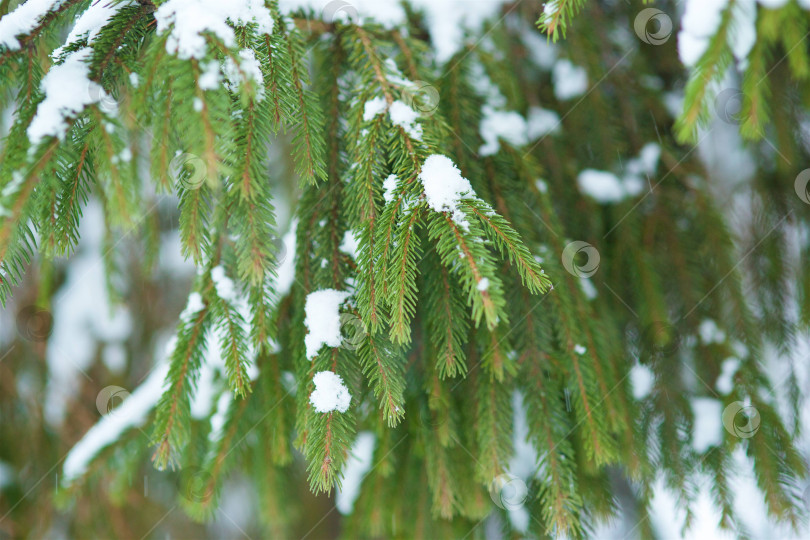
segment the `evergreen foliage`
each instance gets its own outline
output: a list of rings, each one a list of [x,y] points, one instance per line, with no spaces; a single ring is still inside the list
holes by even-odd
[[[494,20],[468,34],[463,48],[445,62],[436,61],[419,10],[408,8],[408,22],[395,28],[369,20],[329,20],[307,9],[284,13],[275,0],[255,3],[270,19],[228,19],[232,40],[214,29],[202,33],[195,55],[184,54],[172,32],[155,19],[168,2],[60,0],[47,10],[16,48],[0,47],[0,112],[13,109],[12,122],[0,146],[0,301],[9,303],[26,272],[36,267],[45,307],[52,301],[62,259],[75,253],[87,200],[98,199],[104,209],[104,265],[111,299],[136,302],[121,282],[135,275],[121,262],[125,246],[138,246],[141,278],[153,273],[160,223],[157,199],[174,201],[182,252],[198,269],[167,354],[168,376],[154,408],[148,446],[133,426],[95,456],[84,475],[60,486],[63,503],[82,496],[82,489],[132,475],[150,454],[157,469],[179,469],[181,504],[195,520],[213,517],[227,475],[241,472],[253,480],[266,535],[299,536],[301,455],[311,493],[334,493],[360,431],[375,434],[374,453],[352,513],[342,522],[345,537],[466,537],[490,514],[506,530],[515,511],[502,497],[514,454],[528,444],[536,451],[535,469],[525,477],[530,535],[587,537],[598,524],[632,507],[646,538],[653,485],[660,478],[692,516],[701,477],[710,476],[723,529],[746,533],[733,504],[732,472],[740,455],[750,459],[770,517],[798,527],[805,464],[795,446],[800,400],[795,378],[771,377],[765,350],[789,351],[810,320],[809,277],[794,262],[808,259],[808,241],[791,244],[791,230],[807,230],[807,207],[794,192],[794,179],[809,155],[797,136],[810,99],[807,35],[810,13],[793,0],[778,9],[757,8],[757,37],[740,80],[739,128],[758,160],[750,194],[753,219],[742,243],[737,241],[694,149],[711,118],[717,88],[735,65],[730,43],[735,0],[729,1],[715,35],[690,74],[676,62],[675,39],[658,47],[640,41],[629,51],[605,26],[607,20],[631,20],[647,3],[550,1],[541,15],[519,2],[504,8],[505,23]],[[661,151],[640,192],[609,205],[581,194],[575,178],[583,168],[623,171],[651,140]],[[49,95],[45,77],[74,61],[85,67],[87,93],[54,132],[31,136]],[[726,410],[738,402],[755,411],[758,427],[754,436],[735,436],[728,423],[716,445],[695,447],[695,398],[713,398]],[[340,308],[341,344],[308,352],[310,294],[329,289],[351,293]],[[497,137],[497,151],[484,153],[486,121],[496,110],[528,117],[541,106],[558,112],[560,132]],[[456,193],[455,207],[436,208],[425,163],[434,155],[449,158],[472,190]],[[539,58],[544,50],[566,57],[587,72],[589,89],[571,102],[554,94],[553,74]],[[201,420],[190,410],[212,343],[223,356],[215,410]],[[339,375],[352,398],[348,409],[320,412],[313,401],[314,375],[327,370]],[[106,4],[112,6],[108,21],[54,51],[71,25]],[[294,253],[282,253],[277,209],[288,202],[294,209]],[[580,253],[567,251],[574,240],[599,251],[598,274],[585,273]],[[729,393],[715,388],[729,356],[740,360]],[[631,368],[655,375],[650,393],[635,396]],[[280,176],[268,148],[286,148],[294,167]],[[294,259],[294,279],[288,291],[278,273],[285,256]],[[686,86],[678,120],[667,106],[667,94]],[[292,177],[293,201],[277,195]],[[0,15],[13,10],[17,2],[0,2]],[[517,418],[523,418],[528,432],[518,435]],[[676,14],[673,1],[655,4]],[[720,329],[703,338],[709,321]]]

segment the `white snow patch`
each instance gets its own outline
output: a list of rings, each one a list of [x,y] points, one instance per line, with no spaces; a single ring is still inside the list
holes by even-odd
[[[653,372],[648,366],[638,363],[636,363],[631,369],[630,374],[633,396],[636,400],[641,400],[647,397],[650,393],[654,385],[655,379]]]
[[[277,269],[277,292],[280,297],[285,296],[291,289],[292,285],[295,280],[295,261],[296,239],[296,232],[298,223],[297,219],[292,222],[289,231],[282,237],[283,251],[283,259],[280,263]]]
[[[559,115],[554,111],[534,106],[529,109],[527,120],[527,133],[529,140],[535,140],[550,134],[555,134],[560,132],[561,121]]]
[[[368,122],[374,119],[374,117],[384,112],[387,107],[387,103],[384,97],[378,96],[367,101],[364,105],[364,111],[363,118],[364,122]]]
[[[651,488],[652,498],[650,508],[650,519],[659,538],[670,540],[678,539],[687,540],[732,540],[738,537],[734,534],[720,529],[718,525],[721,521],[721,516],[713,500],[713,496],[705,485],[705,476],[697,482],[699,487],[694,500],[691,505],[693,512],[690,526],[686,529],[686,514],[681,498],[668,487],[663,474],[658,474],[655,482]],[[624,538],[628,535],[626,530],[613,536]],[[777,536],[782,540],[788,540],[781,536]],[[759,537],[763,539],[772,537]]]
[[[617,176],[610,172],[591,169],[581,171],[577,178],[577,183],[580,190],[583,194],[587,195],[602,204],[614,203],[619,202],[625,198],[625,191],[621,182]]]
[[[78,380],[90,367],[95,358],[98,343],[122,343],[129,337],[131,330],[131,318],[129,310],[123,305],[111,305],[107,292],[104,265],[101,255],[103,236],[103,211],[99,203],[93,199],[84,210],[84,218],[80,223],[80,244],[67,270],[66,281],[54,296],[52,303],[53,326],[47,349],[47,358],[49,378],[45,393],[44,413],[48,423],[54,426],[60,425],[66,412],[65,406],[79,386]]]
[[[490,283],[489,279],[485,277],[479,280],[477,284],[477,290],[481,292],[487,291],[489,287]]]
[[[217,388],[216,381],[216,375],[217,371],[224,367],[218,339],[208,339],[205,359],[201,365],[195,390],[190,403],[190,411],[191,417],[200,420],[207,418],[211,412],[212,407]]]
[[[535,185],[539,192],[544,193],[544,194],[548,192],[548,184],[542,179],[538,179],[535,181]]]
[[[98,1],[92,2],[78,18],[75,23],[64,44],[52,52],[52,58],[58,58],[67,47],[78,42],[81,38],[86,38],[87,45],[91,44],[99,32],[121,8],[131,6],[134,2],[131,0],[127,0],[119,3],[115,3],[107,1]]]
[[[139,426],[145,423],[148,415],[157,403],[162,394],[170,363],[164,361],[160,365],[156,366],[146,380],[117,407],[112,414],[107,414],[85,434],[79,442],[71,449],[66,458],[63,470],[63,484],[68,485],[75,479],[83,474],[92,460],[102,449],[118,440],[123,433],[128,429]]]
[[[233,400],[233,395],[229,390],[225,390],[218,398],[215,412],[211,417],[210,423],[211,429],[209,433],[209,441],[214,442],[221,440],[224,434],[224,426],[227,419],[227,415]]]
[[[223,65],[223,72],[228,82],[228,88],[233,92],[237,92],[243,83],[252,81],[256,90],[256,97],[257,101],[261,101],[264,97],[263,75],[261,70],[261,66],[252,49],[243,49],[239,51],[239,59],[238,63],[228,56]]]
[[[348,409],[351,400],[351,396],[341,377],[331,371],[322,371],[315,374],[313,378],[315,388],[310,396],[309,400],[317,412],[324,413],[328,413],[333,411],[344,412]]]
[[[220,66],[219,62],[213,60],[206,63],[202,64],[202,69],[198,79],[198,85],[201,90],[216,90],[219,86],[221,79]]]
[[[403,102],[399,100],[393,101],[389,107],[384,97],[378,96],[367,101],[364,105],[363,121],[367,122],[371,121],[378,115],[388,111],[389,117],[393,124],[402,128],[413,139],[421,140],[423,129],[416,121],[419,117],[419,113]]]
[[[634,158],[628,161],[626,168],[628,174],[637,175],[645,175],[649,176],[655,174],[660,159],[661,149],[657,143],[646,143],[641,149],[637,158]]]
[[[234,283],[231,279],[226,276],[225,270],[220,264],[211,270],[211,277],[215,287],[218,296],[224,300],[230,302],[236,301],[236,291]]]
[[[625,192],[628,197],[634,197],[638,195],[643,192],[646,184],[642,178],[637,176],[628,176],[623,179],[622,183]]]
[[[576,65],[566,59],[560,59],[554,65],[552,75],[555,97],[562,101],[571,99],[580,96],[585,93],[588,87],[588,79],[586,70],[582,67]]]
[[[176,276],[185,276],[193,274],[196,270],[196,266],[190,261],[185,259],[182,255],[182,242],[180,236],[179,231],[175,229],[161,235],[160,247],[158,257],[159,265],[160,269],[169,274]]]
[[[341,342],[339,306],[349,297],[349,293],[330,289],[324,289],[309,293],[305,303],[305,324],[310,332],[305,336],[306,356],[310,361],[315,357],[322,346],[339,347]]]
[[[703,397],[691,399],[691,404],[694,416],[694,421],[692,443],[693,449],[698,453],[702,453],[712,446],[720,446],[722,439],[722,403],[716,399]]]
[[[478,62],[473,62],[470,66],[470,73],[471,79],[476,81],[475,89],[478,95],[485,99],[486,105],[498,109],[502,109],[507,106],[507,102],[506,98],[502,93],[497,85],[492,81],[483,65]]]
[[[732,343],[732,348],[735,355],[740,358],[746,358],[749,353],[748,349],[745,344],[737,340]]]
[[[584,277],[580,277],[580,282],[581,288],[583,292],[588,300],[593,300],[599,295],[597,290],[589,278]]]
[[[423,130],[421,125],[415,122],[419,118],[419,114],[402,101],[397,100],[392,103],[389,109],[389,115],[393,124],[401,127],[412,139],[421,140]]]
[[[41,89],[46,98],[38,105],[36,114],[26,132],[34,148],[46,137],[53,136],[63,139],[68,127],[67,120],[79,114],[86,106],[100,102],[108,97],[102,87],[88,78],[89,66],[85,61],[91,57],[92,50],[86,47],[68,55],[62,64],[53,66],[43,78],[41,82]]]
[[[528,143],[527,126],[526,120],[519,113],[512,111],[499,111],[486,104],[483,108],[483,115],[480,125],[480,134],[485,143],[479,148],[479,153],[483,156],[493,155],[500,149],[499,138],[514,146],[523,146]]]
[[[660,155],[660,147],[654,143],[649,143],[642,148],[638,157],[628,160],[624,170],[624,176],[620,178],[611,172],[592,169],[583,170],[578,176],[577,181],[580,191],[584,194],[592,198],[601,204],[608,204],[621,202],[627,198],[639,195],[644,190],[648,178],[656,172]]]
[[[521,31],[521,37],[527,49],[530,59],[539,67],[547,71],[552,69],[557,58],[557,46],[543,37],[543,35],[530,25],[526,24]]]
[[[392,174],[387,177],[383,183],[384,192],[383,197],[385,202],[388,203],[394,200],[394,193],[398,180],[397,175]]]
[[[733,389],[733,378],[740,366],[740,360],[734,357],[729,357],[722,362],[721,369],[721,373],[718,377],[715,386],[718,391],[719,392],[724,395],[730,394]]]
[[[521,480],[524,484],[528,483],[537,470],[538,460],[538,451],[529,440],[529,429],[527,419],[527,413],[523,396],[520,392],[514,391],[512,395],[513,421],[513,444],[514,452],[508,463],[507,472]],[[510,522],[517,530],[523,533],[527,532],[530,517],[525,506],[510,503],[506,508]]]
[[[102,360],[106,367],[114,374],[122,374],[126,366],[127,354],[125,347],[120,343],[112,343],[105,346],[102,352]]]
[[[370,431],[359,432],[352,447],[350,456],[347,460],[343,470],[343,480],[336,494],[335,504],[339,512],[344,515],[348,515],[352,513],[355,501],[359,493],[362,480],[371,467],[374,448],[376,443],[376,436]]]
[[[434,48],[438,62],[445,62],[460,49],[464,41],[465,28],[477,28],[484,20],[497,16],[504,0],[441,0],[411,0],[410,4],[417,10],[423,10],[425,14],[425,24],[431,36],[430,42]],[[400,2],[373,0],[352,0],[348,2],[335,2],[335,0],[280,0],[280,10],[285,13],[301,7],[308,7],[328,19],[345,21],[350,19],[362,24],[365,19],[371,19],[389,28],[401,24],[405,19],[405,13]]]
[[[661,149],[659,145],[655,143],[647,143],[640,151],[638,157],[628,160],[624,169],[624,174],[622,180],[623,187],[626,195],[632,197],[639,195],[644,189],[647,181],[649,183],[649,178],[655,174],[660,159]]]
[[[352,230],[346,230],[339,248],[340,251],[350,256],[352,259],[357,260],[359,246],[359,242]]]
[[[450,159],[443,155],[433,154],[426,159],[419,174],[419,178],[423,185],[427,203],[436,212],[451,212],[455,221],[458,212],[463,217],[458,206],[462,198],[471,198],[475,196],[469,181],[461,175],[460,171]]]
[[[681,22],[682,28],[678,35],[678,49],[681,60],[688,68],[694,66],[708,47],[710,39],[717,30],[721,22],[722,13],[729,0],[687,0]]]
[[[22,3],[13,11],[0,18],[0,46],[13,50],[20,49],[20,44],[16,37],[29,34],[41,21],[46,14],[51,10],[60,6],[63,0],[31,0]]]
[[[704,319],[700,324],[698,330],[701,342],[705,345],[725,343],[726,337],[725,332],[718,327],[714,320],[710,319]]]
[[[0,490],[5,488],[9,486],[15,482],[16,472],[13,467],[4,461],[0,461]]]
[[[22,186],[25,179],[25,175],[18,171],[13,171],[12,174],[11,182],[5,185],[0,193],[0,198],[4,199],[16,193]],[[7,211],[2,208],[3,212],[0,212],[0,215],[7,215]]]
[[[747,68],[747,57],[756,42],[756,29],[757,9],[755,0],[737,0],[734,5],[733,10],[733,21],[730,30],[729,42],[734,56],[738,63],[738,67],[741,71]]]
[[[678,48],[680,59],[686,67],[694,67],[706,51],[712,38],[718,30],[722,19],[723,13],[729,6],[729,0],[687,0],[682,21],[682,28],[678,35]],[[740,69],[746,69],[746,59],[756,40],[756,0],[736,0],[732,6],[731,21],[728,41]]]
[[[197,313],[205,307],[203,301],[202,296],[197,292],[191,292],[188,298],[186,308],[181,313],[180,318],[184,320],[188,320]]]
[[[274,25],[272,15],[263,0],[230,0],[226,2],[219,0],[168,0],[159,7],[155,13],[158,34],[170,32],[166,44],[166,51],[183,59],[195,58],[200,59],[205,56],[207,48],[203,33],[210,32],[222,41],[227,48],[235,47],[235,37],[234,30],[228,23],[242,26],[256,22],[258,33],[271,33]]]
[[[527,482],[536,471],[538,460],[538,453],[535,447],[528,441],[529,437],[529,430],[527,418],[527,413],[523,395],[518,391],[514,391],[512,395],[513,415],[513,438],[514,454],[509,461],[508,471]]]

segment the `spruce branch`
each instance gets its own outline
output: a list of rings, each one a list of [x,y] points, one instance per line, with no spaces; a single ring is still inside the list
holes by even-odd
[[[74,481],[128,490],[120,476],[135,473],[145,445],[133,428],[151,420],[154,464],[200,472],[202,499],[180,501],[192,518],[211,519],[229,474],[249,471],[256,485],[263,534],[290,537],[310,518],[311,500],[292,496],[305,468],[312,493],[340,492],[339,502],[359,486],[352,514],[340,518],[345,536],[464,537],[485,518],[517,535],[518,523],[498,490],[506,478],[527,484],[528,535],[586,537],[594,525],[620,514],[615,494],[632,491],[628,504],[646,517],[660,477],[685,506],[687,523],[694,519],[699,477],[708,475],[723,527],[742,532],[734,507],[734,451],[747,453],[770,517],[798,525],[796,490],[807,471],[795,446],[801,393],[794,373],[777,392],[761,363],[772,344],[786,357],[806,327],[807,279],[796,270],[806,197],[795,167],[808,154],[800,137],[810,64],[804,43],[810,18],[797,2],[756,10],[756,40],[745,58],[735,57],[736,2],[728,2],[696,68],[686,73],[668,48],[646,43],[627,50],[632,71],[619,63],[612,21],[637,17],[638,5],[548,1],[536,27],[529,12],[512,3],[481,28],[464,28],[461,50],[446,55],[430,14],[405,4],[400,24],[342,12],[286,11],[285,3],[233,0],[195,18],[176,1],[99,3],[64,0],[38,14],[16,49],[0,49],[0,125],[8,131],[0,146],[0,301],[23,306],[28,293],[18,287],[27,271],[38,277],[37,306],[56,306],[54,293],[75,277],[62,256],[77,254],[86,206],[100,204],[97,243],[107,299],[135,313],[169,312],[172,298],[151,274],[193,287],[170,349],[165,384],[108,446],[93,454]],[[733,68],[741,72],[741,128],[751,162],[751,228],[732,231],[713,191],[721,175],[676,140],[692,140],[707,121],[715,87]],[[707,449],[696,444],[701,415],[694,404],[751,403],[763,421],[754,437],[740,438],[726,424]],[[589,243],[603,261],[594,275],[560,258],[572,240]],[[178,275],[162,260],[177,228],[180,254],[197,268],[197,277]],[[134,365],[158,325],[148,320],[125,345]],[[561,90],[565,66],[592,79],[574,97]],[[684,114],[676,122],[668,106],[687,78]],[[59,332],[34,344],[52,360]],[[608,195],[590,185],[589,175],[613,186]],[[213,411],[196,411],[204,397],[219,398]],[[101,338],[102,360],[118,344]],[[70,81],[89,92],[58,93]],[[582,34],[564,43],[555,43],[575,27]],[[127,287],[133,279],[149,279],[147,287]],[[136,242],[119,243],[135,227]],[[64,44],[63,25],[76,25]],[[75,485],[64,493],[81,498]]]
[[[177,340],[170,358],[170,368],[168,376],[169,386],[163,394],[158,404],[151,444],[157,446],[152,458],[157,468],[162,469],[176,462],[176,453],[188,439],[187,419],[189,412],[189,396],[195,386],[198,373],[203,360],[205,337],[210,323],[209,308],[203,307],[189,321],[180,323]]]

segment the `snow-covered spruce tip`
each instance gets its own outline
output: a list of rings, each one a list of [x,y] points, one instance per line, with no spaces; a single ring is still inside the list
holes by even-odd
[[[62,2],[62,0],[31,0],[21,4],[15,9],[1,18],[0,19],[0,46],[13,50],[19,50],[21,45],[16,36],[25,35],[29,34],[43,19],[49,11],[58,7]]]
[[[309,332],[305,337],[306,355],[307,359],[311,360],[315,357],[322,346],[339,347],[341,342],[339,306],[349,297],[349,293],[330,289],[324,289],[310,293],[307,297],[305,304],[305,324]]]
[[[423,185],[426,201],[429,207],[437,212],[450,212],[455,223],[467,229],[469,225],[459,205],[462,199],[468,199],[476,197],[469,181],[463,177],[453,161],[443,155],[433,154],[426,159],[418,176]]]
[[[63,140],[68,128],[68,120],[75,117],[88,105],[99,102],[108,96],[101,86],[89,79],[89,65],[85,62],[91,57],[92,49],[87,47],[71,53],[62,64],[52,67],[41,81],[41,89],[45,97],[38,105],[36,115],[27,129],[28,136],[33,146],[38,145],[45,137],[53,136]]]
[[[387,111],[391,121],[395,125],[401,127],[411,138],[421,140],[423,132],[423,127],[416,122],[419,117],[419,113],[415,111],[407,104],[399,100],[394,101],[389,105],[384,97],[375,97],[365,103],[363,120],[367,122],[371,121],[374,117]]]
[[[341,377],[331,371],[322,371],[315,374],[313,378],[315,388],[310,397],[310,402],[318,413],[326,413],[337,411],[342,413],[348,410],[351,400],[351,396]]]
[[[211,33],[221,40],[228,48],[235,47],[235,34],[228,22],[240,25],[256,24],[259,32],[268,34],[272,32],[274,24],[271,12],[266,7],[262,0],[170,0],[160,6],[155,13],[158,35],[170,30],[166,45],[167,52],[175,54],[182,59],[196,58],[201,59],[206,55],[206,42],[205,33]]]

